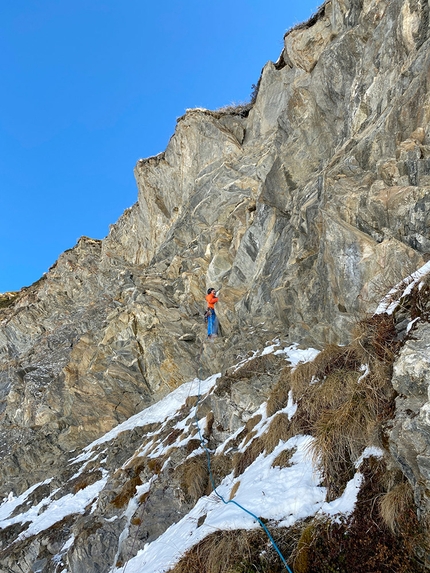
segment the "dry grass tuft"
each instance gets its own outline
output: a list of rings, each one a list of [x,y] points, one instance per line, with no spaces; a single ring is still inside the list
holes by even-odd
[[[260,437],[256,437],[251,443],[244,452],[239,452],[233,456],[233,461],[234,477],[236,477],[243,473],[247,467],[249,467],[264,450],[264,442]]]
[[[147,463],[148,467],[150,471],[156,474],[160,473],[164,463],[164,459],[162,458],[148,458]]]
[[[74,494],[83,489],[84,489],[90,485],[94,484],[94,483],[102,478],[102,474],[100,470],[81,475],[74,480],[72,487]]]
[[[120,508],[125,506],[135,494],[137,486],[142,485],[142,481],[139,475],[137,475],[126,481],[121,490],[115,497],[111,502],[115,507]]]
[[[279,410],[287,406],[289,394],[291,387],[291,367],[285,367],[281,373],[278,381],[272,389],[267,402],[267,415],[271,416]]]
[[[214,422],[214,415],[213,411],[211,411],[207,414],[206,418],[206,422],[207,436],[205,437],[209,437],[212,433],[213,426]]]
[[[199,448],[201,444],[201,441],[198,439],[190,439],[187,443],[185,447],[185,450],[187,454],[188,454],[192,453],[195,449]]]
[[[216,487],[224,478],[232,472],[233,468],[232,455],[217,454],[211,458],[211,471],[214,482]],[[212,484],[209,479],[208,486],[206,492],[208,496],[213,490]]]
[[[372,444],[381,445],[382,428],[385,421],[392,417],[394,409],[394,393],[391,383],[392,364],[398,345],[393,318],[382,314],[362,321],[355,328],[355,337],[352,343],[346,346],[329,345],[311,362],[299,366],[284,377],[284,386],[275,389],[274,395],[284,397],[277,402],[273,397],[271,413],[278,403],[285,403],[287,396],[287,386],[291,388],[298,408],[290,423],[288,437],[298,433],[306,433],[315,437],[310,450],[322,472],[329,499],[338,496],[354,471],[353,464],[366,446]]]
[[[237,492],[240,486],[240,481],[237,481],[234,485],[230,493],[229,500],[232,500]]]
[[[354,340],[351,345],[358,358],[363,362],[367,362],[377,360],[387,363],[392,363],[394,357],[398,351],[401,344],[397,339],[397,330],[396,332],[393,316],[385,314],[372,316],[357,323],[353,331]]]
[[[243,441],[243,445],[245,445],[251,441],[257,434],[257,431],[254,431],[254,430],[247,434],[246,435]]]
[[[219,531],[207,537],[185,554],[171,571],[171,573],[245,573],[253,571],[270,571],[257,566],[262,560],[258,558],[257,552],[265,546],[264,534],[261,530],[253,531],[237,530],[239,531]],[[273,572],[282,571],[279,569],[273,569]]]
[[[198,401],[198,396],[188,396],[186,399],[185,403],[186,409],[190,409],[196,405]]]
[[[127,463],[124,468],[126,472],[131,473],[138,474],[144,470],[147,461],[145,457],[137,455],[134,455]]]
[[[309,569],[310,553],[311,548],[314,540],[313,541],[315,526],[315,520],[313,520],[303,528],[303,529],[296,548],[294,552],[294,573],[307,573]]]
[[[208,485],[209,478],[209,474],[206,455],[202,454],[188,459],[179,467],[181,478],[181,485],[185,492],[196,502],[204,493]]]
[[[256,425],[261,421],[262,417],[259,413],[258,415],[251,417],[246,423],[245,427],[248,432],[251,432]]]
[[[290,420],[286,413],[278,413],[272,420],[268,429],[263,435],[262,437],[265,453],[270,454],[281,441],[286,441],[292,437]]]
[[[291,461],[291,459],[294,454],[297,450],[298,449],[294,447],[294,448],[284,450],[273,460],[272,465],[273,468],[277,467],[284,468],[290,467],[292,466]]]
[[[382,519],[385,524],[393,533],[397,533],[401,527],[402,521],[407,512],[412,510],[413,506],[413,491],[409,481],[404,481],[396,485],[388,492],[383,495],[379,501],[379,507]]]
[[[242,117],[247,117],[249,113],[252,108],[253,102],[249,102],[247,103],[233,103],[229,105],[226,105],[216,110],[216,112],[222,115],[238,115]]]
[[[174,429],[169,433],[163,441],[164,445],[172,445],[183,433],[183,431],[179,429]]]
[[[148,498],[149,498],[150,492],[148,491],[144,493],[138,498],[139,505],[145,504]]]

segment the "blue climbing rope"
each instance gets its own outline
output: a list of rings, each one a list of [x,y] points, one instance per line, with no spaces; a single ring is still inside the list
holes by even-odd
[[[233,500],[225,500],[223,496],[217,491],[211,468],[210,453],[206,446],[205,441],[202,435],[197,414],[197,410],[201,396],[200,390],[201,384],[201,380],[199,376],[198,396],[195,406],[195,412],[194,416],[196,423],[201,445],[206,453],[208,469],[211,483],[213,490],[216,495],[225,505],[230,504],[235,505],[243,511],[248,514],[256,520],[265,532],[274,548],[278,554],[286,569],[289,573],[293,573],[268,529],[260,518],[237,502]]]

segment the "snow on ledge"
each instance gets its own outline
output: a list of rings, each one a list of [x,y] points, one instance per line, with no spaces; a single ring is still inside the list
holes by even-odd
[[[392,288],[382,300],[375,311],[374,315],[385,314],[391,315],[399,305],[401,299],[409,294],[417,283],[425,276],[430,273],[430,261],[429,261],[413,273],[405,278]]]

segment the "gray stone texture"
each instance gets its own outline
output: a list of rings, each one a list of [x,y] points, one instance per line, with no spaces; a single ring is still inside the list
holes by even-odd
[[[225,369],[275,338],[320,347],[327,343],[347,343],[355,319],[373,310],[390,287],[426,261],[430,250],[430,176],[429,3],[418,0],[330,0],[321,7],[318,16],[286,33],[279,62],[265,64],[254,105],[225,111],[189,110],[179,121],[164,154],[138,161],[134,172],[138,187],[138,202],[125,212],[102,242],[82,237],[74,248],[65,252],[42,279],[1,304],[0,316],[0,498],[55,475],[60,483],[71,451],[80,448],[188,380]],[[419,339],[407,343],[396,365],[394,383],[398,393],[398,419],[392,431],[390,448],[416,489],[421,509],[426,509],[429,468],[427,326],[421,326]],[[111,537],[117,540],[121,527],[113,521],[100,538],[98,523],[68,524],[82,535],[67,558],[72,571],[103,571],[105,552],[113,562]],[[238,416],[229,400],[216,405],[220,417],[233,427],[239,426],[248,404],[256,405],[259,387],[241,385],[233,398],[242,413]],[[203,320],[204,294],[209,285],[221,288],[218,312],[223,336],[208,344]],[[43,544],[37,537],[23,549],[23,563],[51,571],[46,551],[55,550],[55,538]],[[133,452],[133,442],[123,447],[126,458]],[[9,559],[10,572],[21,570]]]

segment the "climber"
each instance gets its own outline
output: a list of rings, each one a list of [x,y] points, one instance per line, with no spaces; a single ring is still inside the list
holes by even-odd
[[[207,322],[208,328],[207,333],[209,339],[215,338],[218,334],[218,320],[216,316],[214,306],[219,300],[216,294],[215,288],[209,288],[207,292],[206,299],[208,306],[205,316]]]

